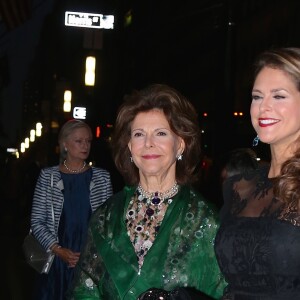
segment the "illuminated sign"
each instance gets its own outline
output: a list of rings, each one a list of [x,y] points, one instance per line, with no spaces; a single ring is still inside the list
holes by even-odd
[[[73,112],[73,117],[76,119],[86,119],[86,108],[84,107],[74,107]]]
[[[104,29],[113,29],[114,25],[114,16],[112,15],[108,15],[89,13],[78,12],[74,12],[66,11],[65,14],[65,25],[68,26],[82,27]]]

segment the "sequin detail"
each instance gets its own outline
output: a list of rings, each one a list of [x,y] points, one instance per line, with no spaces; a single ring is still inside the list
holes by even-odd
[[[87,278],[85,281],[86,286],[89,288],[93,288],[93,282],[91,278]]]

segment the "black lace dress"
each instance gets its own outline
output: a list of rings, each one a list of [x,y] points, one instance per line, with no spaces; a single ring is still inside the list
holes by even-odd
[[[264,167],[252,173],[234,176],[224,183],[224,205],[221,211],[222,222],[215,240],[215,250],[220,267],[228,284],[222,299],[247,300],[295,300],[300,298],[300,209],[298,204],[286,204],[273,197],[272,180],[268,179],[269,167]]]

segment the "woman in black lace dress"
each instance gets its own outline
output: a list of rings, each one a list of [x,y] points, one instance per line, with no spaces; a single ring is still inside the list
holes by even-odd
[[[256,63],[255,79],[252,94],[251,114],[252,124],[258,135],[255,139],[256,145],[259,140],[270,145],[271,157],[270,165],[262,167],[254,171],[232,177],[225,182],[223,187],[224,205],[221,212],[222,218],[222,223],[216,237],[215,249],[220,267],[228,283],[223,299],[246,300],[292,300],[300,299],[300,49],[294,48],[283,48],[265,52],[260,55]]]

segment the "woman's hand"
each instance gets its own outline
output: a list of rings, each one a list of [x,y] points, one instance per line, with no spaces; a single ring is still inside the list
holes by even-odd
[[[65,262],[67,263],[69,268],[74,268],[79,260],[80,252],[74,252],[67,248],[59,247],[57,247],[52,250],[55,255],[56,255]]]

